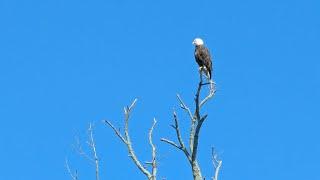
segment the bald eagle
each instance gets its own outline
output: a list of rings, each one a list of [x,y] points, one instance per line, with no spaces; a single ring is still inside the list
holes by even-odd
[[[212,62],[210,53],[207,47],[204,46],[204,44],[203,40],[199,38],[195,38],[192,44],[195,45],[195,50],[194,54],[195,58],[196,61],[199,66],[199,70],[205,72],[206,76],[207,74],[208,79],[210,79],[212,78],[211,73],[212,75]]]

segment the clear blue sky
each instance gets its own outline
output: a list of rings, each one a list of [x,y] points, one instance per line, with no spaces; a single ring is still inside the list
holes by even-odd
[[[0,140],[0,180],[70,179],[64,167],[64,159],[68,157],[72,168],[79,170],[80,179],[94,179],[94,169],[88,162],[73,151],[74,135],[79,134],[84,142],[86,128],[89,122],[95,122],[97,146],[101,161],[101,175],[103,179],[145,179],[129,159],[124,147],[109,128],[100,123],[102,119],[108,119],[118,126],[122,125],[122,108],[135,98],[139,98],[131,123],[131,132],[138,157],[143,161],[151,159],[147,142],[147,132],[154,116],[159,120],[155,132],[155,139],[159,154],[159,177],[170,179],[191,179],[190,169],[183,155],[159,141],[160,137],[175,137],[168,125],[172,122],[172,108],[178,108],[174,94],[180,93],[186,102],[191,105],[198,79],[197,66],[194,60],[192,41],[195,37],[202,37],[214,56],[214,76],[218,90],[216,96],[204,110],[210,114],[201,132],[199,159],[205,177],[211,176],[210,149],[212,145],[216,147],[223,161],[220,180],[277,180],[320,179],[319,169],[320,155],[319,129],[320,75],[320,21],[319,2],[315,0],[280,0],[258,1],[252,0],[202,1],[175,1],[163,0],[159,2],[118,0],[103,1],[63,0],[52,1],[42,0],[1,0],[0,5],[0,116],[1,123]],[[183,129],[188,121],[182,111],[178,111]]]

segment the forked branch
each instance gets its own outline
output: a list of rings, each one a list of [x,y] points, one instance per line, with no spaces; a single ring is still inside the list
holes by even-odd
[[[72,180],[78,180],[78,175],[77,170],[74,172],[73,173],[70,167],[67,159],[65,159],[65,166],[67,170],[67,171],[70,176]]]
[[[191,161],[191,157],[187,149],[188,148],[186,148],[181,135],[179,127],[178,118],[176,113],[174,110],[173,115],[175,124],[170,126],[175,129],[176,134],[179,144],[179,145],[172,141],[165,138],[161,138],[161,141],[165,142],[179,149],[184,152],[184,153],[189,161],[190,163]]]
[[[218,177],[220,169],[222,164],[222,160],[218,159],[218,157],[217,153],[216,153],[214,148],[212,146],[212,150],[211,154],[212,158],[212,162],[214,169],[214,177],[213,175],[212,180],[218,180]]]
[[[99,180],[99,160],[96,149],[96,145],[94,137],[94,128],[92,123],[90,123],[87,131],[88,135],[88,139],[86,142],[91,152],[88,155],[82,147],[80,141],[78,137],[76,135],[76,143],[75,150],[82,156],[94,164],[95,164],[95,179],[98,180]],[[73,173],[70,168],[67,159],[66,160],[65,164],[68,172],[72,179],[73,180],[77,180],[78,178],[78,174],[76,170],[74,173]]]
[[[130,114],[135,105],[137,101],[137,99],[135,99],[130,106],[125,107],[124,110],[125,120],[124,118],[125,123],[124,132],[124,137],[121,133],[120,130],[116,129],[112,124],[110,121],[105,120],[104,122],[111,127],[115,133],[126,146],[130,157],[141,172],[150,180],[156,180],[157,167],[156,162],[156,149],[152,141],[152,134],[156,123],[155,118],[153,124],[149,132],[149,144],[151,145],[152,151],[152,158],[151,163],[147,163],[147,164],[151,164],[152,169],[151,172],[146,168],[144,167],[137,157],[132,146],[132,144],[129,133],[129,119],[131,114]]]
[[[180,96],[181,95],[177,95],[178,100],[180,104],[181,109],[183,109],[188,115],[191,121],[190,127],[189,142],[189,151],[186,147],[182,139],[180,131],[178,124],[178,119],[175,111],[174,114],[174,119],[175,125],[172,125],[176,132],[176,135],[179,143],[178,144],[168,139],[162,138],[161,141],[165,142],[183,151],[186,157],[189,161],[192,169],[193,176],[195,180],[201,180],[203,179],[201,174],[200,167],[197,161],[197,157],[199,137],[200,131],[203,123],[207,117],[207,115],[201,116],[201,109],[206,102],[213,97],[215,93],[214,82],[210,79],[208,83],[203,83],[202,77],[202,73],[200,71],[200,81],[198,84],[197,90],[195,96],[195,110],[193,114],[188,106],[184,102]],[[202,101],[200,97],[202,88],[202,87],[206,85],[210,85],[209,93]]]

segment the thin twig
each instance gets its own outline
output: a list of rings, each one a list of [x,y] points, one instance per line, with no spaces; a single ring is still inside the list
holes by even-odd
[[[178,141],[180,145],[180,148],[184,153],[188,159],[189,160],[191,160],[191,157],[187,149],[184,144],[183,139],[182,139],[179,127],[179,123],[177,115],[175,111],[173,112],[175,113],[173,113],[175,125],[173,126],[176,132],[176,134]]]
[[[106,120],[103,121],[110,126],[114,131],[117,136],[121,139],[124,144],[127,144],[127,142],[123,136],[121,135],[120,131],[115,128],[110,121]]]
[[[95,166],[95,170],[96,180],[99,180],[99,160],[97,154],[95,141],[93,135],[93,126],[90,122],[88,131],[89,135],[89,140],[88,144],[90,147],[91,148],[94,159]]]
[[[213,97],[216,91],[214,84],[214,83],[211,79],[210,81],[210,87],[209,94],[202,100],[200,104],[200,108],[210,99]]]
[[[181,135],[179,127],[178,118],[176,113],[174,110],[173,114],[175,125],[172,127],[174,128],[176,132],[177,138],[182,149],[183,148],[184,150],[185,146],[183,140],[181,136]]]
[[[212,180],[218,180],[218,177],[220,169],[222,165],[222,160],[219,160],[217,156],[217,152],[216,154],[215,151],[213,147],[212,148],[212,160],[213,166],[215,170],[214,170],[215,172],[213,178],[212,176]]]
[[[187,157],[189,161],[191,161],[191,157],[188,151],[185,146],[182,138],[181,135],[179,127],[178,118],[176,113],[174,110],[173,115],[175,124],[170,126],[172,126],[175,129],[177,137],[179,144],[179,145],[172,141],[164,138],[161,138],[161,141],[165,142],[183,151],[184,153]]]
[[[189,107],[187,106],[186,105],[178,93],[177,96],[177,97],[180,104],[180,107],[187,112],[191,121],[190,131],[189,140],[189,146],[190,152],[192,152],[193,142],[193,137],[195,126],[196,120],[196,116],[192,115],[192,113]]]
[[[77,142],[76,152],[77,150],[79,154],[91,162],[95,164],[95,174],[96,180],[99,180],[99,159],[97,154],[96,145],[93,134],[94,129],[92,123],[89,124],[88,133],[88,138],[87,142],[86,142],[88,146],[91,150],[92,155],[88,155],[82,148],[80,141],[78,137],[76,137],[76,144]]]
[[[80,155],[84,157],[86,159],[91,162],[94,162],[94,159],[89,156],[82,148],[79,138],[79,137],[76,136],[75,138],[76,140],[76,145],[75,149],[79,154]]]
[[[179,146],[179,145],[172,141],[165,138],[161,138],[160,140],[173,146],[181,150],[183,149]]]
[[[187,111],[187,112],[189,116],[191,121],[194,121],[194,118],[191,111],[189,107],[187,106],[186,105],[183,101],[179,94],[177,94],[177,97],[179,101],[180,105],[180,107],[186,111]]]
[[[69,166],[69,164],[67,158],[65,160],[65,166],[69,174],[72,179],[73,180],[78,180],[78,175],[77,171],[74,172],[74,174]]]
[[[155,118],[154,117],[154,121],[152,127],[150,128],[149,135],[149,143],[152,149],[152,162],[151,160],[152,168],[152,180],[155,180],[157,172],[156,156],[156,148],[154,144],[153,143],[152,138],[153,130],[157,122]]]

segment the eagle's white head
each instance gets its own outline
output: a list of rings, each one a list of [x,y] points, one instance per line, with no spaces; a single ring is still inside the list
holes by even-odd
[[[203,40],[200,38],[195,38],[192,43],[194,45],[199,46],[204,44]]]

